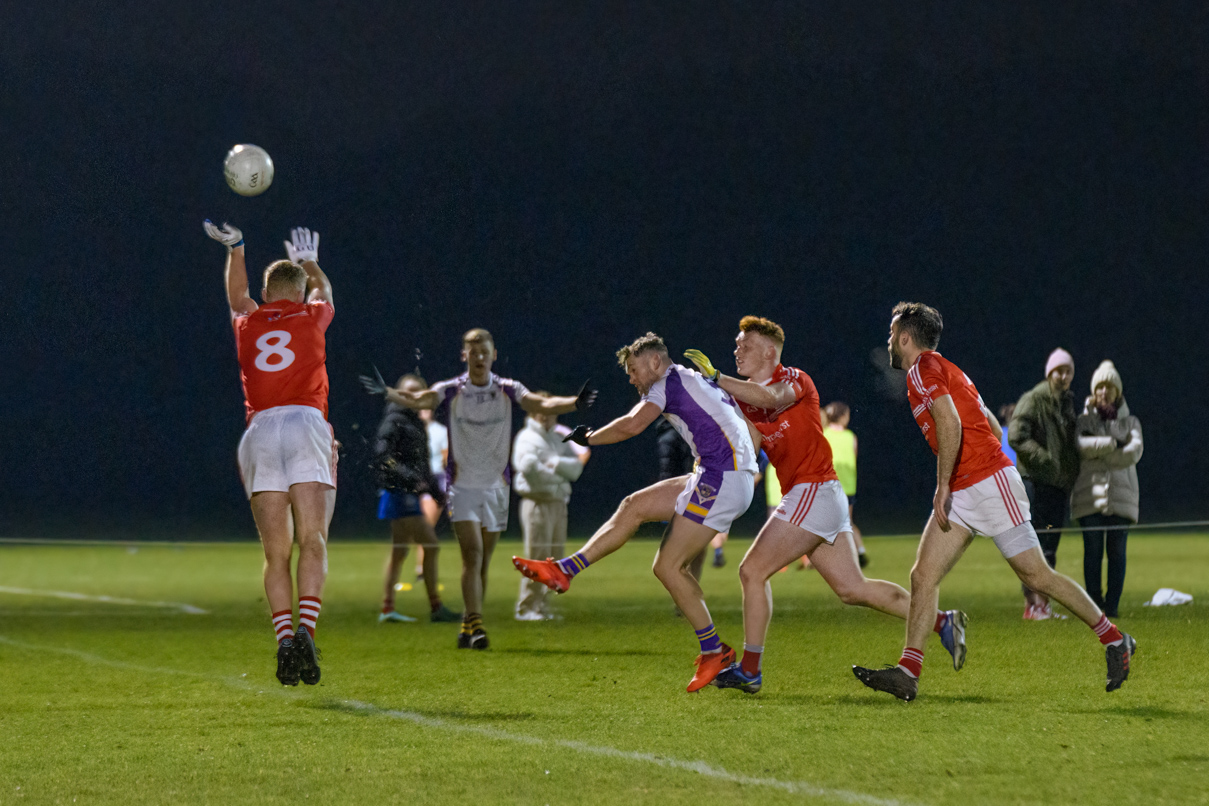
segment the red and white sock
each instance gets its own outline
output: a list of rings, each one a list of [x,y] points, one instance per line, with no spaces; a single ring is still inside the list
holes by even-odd
[[[1092,628],[1103,645],[1117,645],[1122,641],[1124,637],[1117,627],[1110,622],[1106,616],[1102,614],[1101,619]]]
[[[321,601],[319,597],[305,596],[299,597],[299,627],[305,627],[313,639],[315,634],[316,624],[321,608]]]
[[[922,671],[923,651],[912,647],[908,647],[903,650],[898,666],[915,678],[919,678]]]
[[[286,638],[292,637],[294,631],[292,625],[292,610],[284,610],[272,614],[272,621],[277,640],[279,643]]]

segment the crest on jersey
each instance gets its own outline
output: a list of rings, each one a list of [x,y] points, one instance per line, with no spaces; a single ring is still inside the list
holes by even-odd
[[[695,491],[700,502],[704,503],[713,500],[717,497],[718,489],[704,482],[699,482],[696,487]]]

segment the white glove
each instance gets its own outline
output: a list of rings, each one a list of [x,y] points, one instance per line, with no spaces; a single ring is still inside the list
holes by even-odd
[[[217,227],[209,219],[205,219],[203,224],[204,230],[208,236],[231,249],[243,244],[243,236],[241,231],[237,228],[225,222],[222,228]]]
[[[318,254],[319,234],[303,227],[291,229],[291,241],[283,242],[290,261],[299,264],[305,261],[312,261],[317,262]]]

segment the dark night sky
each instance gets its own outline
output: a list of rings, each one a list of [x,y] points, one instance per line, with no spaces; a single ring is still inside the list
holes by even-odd
[[[603,388],[591,424],[624,412],[635,400],[612,351],[650,328],[664,335],[675,353],[694,345],[727,369],[738,318],[753,312],[781,321],[789,335],[784,359],[812,374],[824,398],[850,402],[862,449],[859,523],[916,530],[929,509],[935,466],[904,402],[886,395],[870,353],[884,345],[890,306],[902,298],[930,302],[946,315],[941,351],[972,377],[993,408],[1040,381],[1047,353],[1059,344],[1073,352],[1080,397],[1101,358],[1114,358],[1147,437],[1141,475],[1143,519],[1206,516],[1206,360],[1207,60],[1204,4],[949,4],[942,8],[889,2],[691,6],[504,3],[168,6],[149,13],[147,4],[8,5],[0,13],[0,160],[5,253],[0,534],[253,535],[234,460],[244,417],[221,279],[223,249],[203,236],[201,219],[229,220],[244,229],[253,270],[279,256],[281,238],[300,223],[322,232],[321,262],[334,284],[338,315],[329,333],[332,421],[345,448],[334,537],[374,529],[362,437],[380,411],[354,381],[372,360],[390,377],[417,364],[431,381],[458,373],[458,334],[474,325],[496,333],[501,373],[562,393],[591,375]],[[597,450],[572,500],[573,529],[588,530],[627,492],[654,478],[653,440]],[[259,143],[275,157],[277,179],[263,197],[239,199],[223,185],[220,159],[235,142]]]

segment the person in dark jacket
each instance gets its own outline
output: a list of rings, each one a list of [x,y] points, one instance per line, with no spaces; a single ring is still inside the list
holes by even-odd
[[[1047,360],[1045,380],[1023,395],[1017,403],[1009,427],[1008,442],[1017,454],[1017,463],[1029,498],[1032,524],[1037,532],[1044,556],[1051,567],[1056,567],[1056,553],[1061,533],[1040,530],[1065,527],[1069,517],[1070,497],[1080,470],[1080,453],[1075,429],[1076,415],[1073,393],[1069,390],[1074,373],[1073,357],[1066,350],[1059,348],[1053,351]],[[1024,620],[1042,620],[1054,617],[1047,597],[1022,585],[1026,601]]]
[[[433,527],[425,517],[421,505],[421,496],[427,494],[439,499],[442,495],[440,486],[432,474],[426,425],[416,411],[388,402],[378,430],[371,467],[379,490],[378,519],[390,521],[392,545],[386,566],[383,606],[378,622],[413,622],[418,619],[397,612],[395,608],[395,588],[410,545],[424,546],[423,577],[430,604],[430,620],[434,622],[456,622],[461,620],[461,615],[444,606],[439,593],[438,568],[439,548]],[[419,376],[408,374],[399,379],[397,388],[401,391],[416,392],[426,389],[427,385]]]

